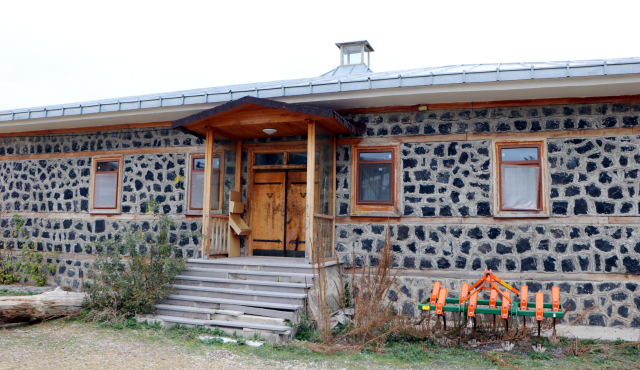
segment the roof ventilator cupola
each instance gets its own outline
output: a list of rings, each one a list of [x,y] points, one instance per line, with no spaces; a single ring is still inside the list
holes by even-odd
[[[364,40],[360,41],[356,41],[339,43],[335,45],[340,49],[340,66],[322,75],[323,76],[338,76],[362,74],[366,74],[373,73],[369,67],[370,65],[370,53],[374,51],[374,49],[368,41]]]

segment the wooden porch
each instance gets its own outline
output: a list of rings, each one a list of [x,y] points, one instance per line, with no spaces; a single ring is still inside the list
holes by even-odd
[[[241,237],[245,237],[244,258],[256,255],[270,256],[277,255],[304,256],[303,263],[310,263],[315,258],[332,259],[335,224],[335,173],[336,133],[355,133],[357,128],[333,111],[327,109],[297,105],[250,97],[245,97],[173,122],[172,127],[206,138],[205,173],[202,225],[202,258],[241,257]],[[223,194],[224,202],[228,202],[229,214],[218,214],[210,212],[212,201],[212,163],[215,152],[220,150],[235,151],[235,181],[233,189],[229,194]],[[244,140],[271,137],[295,137],[294,139],[262,144],[254,143],[243,145]],[[256,163],[256,156],[281,154],[283,159],[273,164]],[[293,164],[290,153],[306,155],[306,164]],[[315,257],[313,245],[322,254]],[[243,163],[243,150],[248,155]],[[298,247],[304,243],[304,252]]]

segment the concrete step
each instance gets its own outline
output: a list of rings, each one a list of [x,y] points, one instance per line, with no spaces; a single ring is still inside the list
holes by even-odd
[[[307,274],[313,274],[314,270],[312,264],[306,264],[301,261],[288,258],[221,258],[208,260],[198,259],[188,259],[187,262],[188,267],[212,268],[234,270],[257,271],[294,273]],[[325,265],[328,267],[334,265],[336,261],[330,261]]]
[[[280,318],[285,319],[291,322],[298,322],[298,314],[299,306],[291,305],[286,305],[289,307],[284,307],[280,305],[266,307],[264,304],[260,306],[255,305],[249,306],[244,304],[256,304],[259,302],[246,302],[231,300],[212,299],[203,297],[194,297],[175,295],[170,295],[159,302],[160,304],[195,307],[201,308],[237,311],[247,314],[268,317]]]
[[[295,329],[291,327],[282,325],[268,325],[245,322],[232,322],[217,320],[203,320],[169,316],[159,315],[138,315],[136,318],[139,322],[146,321],[150,323],[160,323],[163,327],[168,328],[177,324],[189,327],[200,326],[216,327],[230,335],[233,334],[249,339],[253,337],[257,334],[261,336],[270,342],[284,342],[290,340],[295,333]]]
[[[308,290],[314,286],[311,284],[307,284],[254,280],[232,279],[216,278],[184,275],[180,275],[175,277],[175,283],[181,285],[188,285],[208,287],[223,288],[263,291],[286,293],[292,293],[305,294]]]
[[[180,295],[195,296],[211,298],[217,298],[233,300],[258,302],[263,303],[277,303],[303,306],[305,302],[307,294],[290,293],[286,293],[240,289],[231,289],[175,284],[171,286],[174,288],[175,294]]]
[[[229,279],[236,280],[256,280],[278,282],[309,284],[313,282],[313,275],[310,271],[308,274],[302,273],[289,273],[262,271],[252,271],[233,269],[205,267],[191,267],[191,268],[181,273],[181,275],[188,276],[194,276]]]
[[[219,310],[185,306],[159,304],[155,306],[155,315],[162,316],[168,316],[202,320],[218,320],[230,322],[239,322],[266,325],[286,326],[286,319],[269,317],[242,314],[244,313],[237,311]]]

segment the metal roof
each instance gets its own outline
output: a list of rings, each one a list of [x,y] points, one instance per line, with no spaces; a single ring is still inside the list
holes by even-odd
[[[373,52],[375,51],[371,45],[367,40],[361,40],[359,41],[354,41],[348,42],[336,43],[335,45],[339,48],[342,46],[354,45],[359,44],[364,44],[368,51]]]
[[[152,108],[227,102],[246,96],[271,99],[292,96],[323,94],[369,90],[438,85],[545,79],[634,74],[640,74],[640,58],[626,58],[622,59],[521,63],[504,63],[442,66],[387,72],[335,75],[330,72],[318,77],[224,86],[156,94],[152,94],[69,104],[47,106],[23,109],[0,111],[0,122],[50,117],[71,116]]]

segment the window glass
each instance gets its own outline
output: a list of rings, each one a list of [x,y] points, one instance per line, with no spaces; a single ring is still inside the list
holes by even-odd
[[[360,152],[359,157],[360,161],[388,161],[392,160],[392,153],[390,152]]]
[[[391,201],[391,164],[383,164],[379,165],[364,165],[360,166],[360,201],[367,202],[387,202]]]
[[[204,170],[205,166],[205,158],[195,158],[193,161],[193,169],[199,169]]]
[[[289,164],[296,165],[306,165],[307,163],[307,153],[289,153]]]
[[[193,171],[191,177],[191,185],[190,208],[193,209],[202,209],[203,207],[204,181],[205,175],[204,171]]]
[[[116,161],[106,161],[104,162],[97,162],[97,172],[106,172],[117,171],[118,169],[118,164],[120,164]]]
[[[535,166],[501,165],[502,181],[501,187],[502,193],[502,209],[525,210],[534,210],[538,209],[539,182],[539,167]]]
[[[189,209],[194,210],[202,210],[204,201],[205,163],[205,158],[192,158],[193,167],[191,173],[190,186]],[[216,211],[219,207],[220,177],[220,157],[215,155],[212,159],[212,186],[211,209]]]
[[[343,48],[344,52],[343,56],[344,60],[343,59],[343,64],[348,65],[358,64],[363,63],[362,58],[361,49],[361,45],[354,45],[350,46],[344,46]]]
[[[118,173],[119,161],[97,161],[96,166],[93,207],[103,209],[115,209],[117,205]]]
[[[262,153],[255,155],[255,165],[280,165],[284,164],[284,153]]]
[[[531,148],[507,148],[501,149],[501,161],[517,161],[538,160],[538,148],[535,147]]]
[[[117,180],[118,176],[117,173],[99,173],[95,176],[94,205],[95,208],[116,208],[117,186]]]

